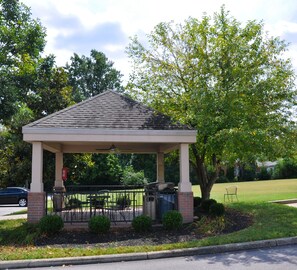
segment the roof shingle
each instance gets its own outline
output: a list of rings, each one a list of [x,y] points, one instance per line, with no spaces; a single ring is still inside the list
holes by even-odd
[[[157,112],[132,99],[112,91],[108,90],[92,98],[45,117],[27,125],[26,127],[39,128],[57,128],[66,129],[70,128],[85,129],[110,129],[133,130],[193,130],[187,126],[174,122],[173,122],[171,118],[163,114]]]

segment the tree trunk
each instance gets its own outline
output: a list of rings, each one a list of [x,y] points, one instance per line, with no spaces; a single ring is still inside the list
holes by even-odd
[[[201,195],[202,200],[210,199],[210,194],[213,186],[218,176],[217,169],[215,174],[211,177],[208,175],[204,161],[199,155],[195,155],[195,153],[194,153],[196,160],[196,164],[195,164],[197,176],[200,181],[200,185]]]

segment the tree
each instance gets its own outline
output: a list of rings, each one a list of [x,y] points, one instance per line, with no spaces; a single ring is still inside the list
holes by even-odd
[[[244,27],[225,10],[224,6],[212,17],[204,15],[202,19],[189,18],[183,24],[163,23],[158,24],[147,38],[146,47],[136,37],[132,39],[127,51],[133,63],[133,70],[127,87],[131,95],[147,103],[156,109],[169,115],[177,121],[191,126],[197,130],[197,142],[191,146],[191,163],[195,170],[198,178],[203,200],[209,198],[212,187],[219,175],[221,165],[228,162],[232,164],[237,159],[249,162],[261,157],[266,158],[276,157],[288,154],[290,147],[296,140],[296,125],[291,116],[297,93],[294,87],[294,74],[290,60],[285,58],[283,54],[287,48],[287,44],[278,38],[270,37],[263,31],[263,23],[249,20]]]
[[[45,45],[45,31],[38,20],[33,20],[31,17],[31,13],[29,8],[22,4],[17,0],[0,0],[0,85],[0,125],[9,122],[10,117],[14,114],[17,109],[15,101],[22,101],[21,99],[25,97],[27,93],[22,91],[24,89],[17,86],[30,80],[30,71],[36,60],[42,51]],[[21,81],[18,81],[21,69],[23,73]]]
[[[91,50],[90,57],[82,56],[81,57],[75,53],[73,57],[70,58],[71,62],[66,64],[66,69],[68,73],[69,79],[69,85],[73,87],[73,91],[72,95],[75,102],[79,102],[102,92],[108,89],[113,89],[119,91],[123,91],[121,84],[121,79],[122,75],[113,66],[114,63],[107,59],[104,53],[95,50]]]

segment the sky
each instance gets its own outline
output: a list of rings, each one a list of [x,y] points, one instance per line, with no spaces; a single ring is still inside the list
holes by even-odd
[[[277,36],[291,44],[284,57],[290,57],[297,73],[297,0],[25,0],[20,0],[31,9],[33,18],[39,18],[42,24],[47,30],[47,43],[44,54],[55,54],[57,65],[64,66],[73,54],[89,56],[92,48],[102,52],[114,63],[114,67],[124,75],[123,82],[127,81],[131,68],[125,50],[130,41],[130,37],[136,36],[144,40],[146,34],[149,34],[158,23],[173,21],[180,24],[189,17],[201,18],[203,14],[212,15],[224,4],[229,13],[244,25],[249,20],[263,21],[269,36]]]

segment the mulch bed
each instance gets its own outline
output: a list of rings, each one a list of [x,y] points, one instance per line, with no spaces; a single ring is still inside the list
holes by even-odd
[[[64,230],[55,236],[49,237],[41,237],[35,242],[36,246],[68,247],[106,247],[129,246],[156,245],[182,242],[201,239],[207,235],[200,234],[196,226],[190,225],[184,225],[183,228],[177,231],[167,231],[161,226],[155,226],[151,232],[141,233],[135,232],[132,227],[120,228],[112,228],[109,233],[98,235],[91,233],[86,230],[76,230],[74,231]],[[251,215],[245,214],[242,213],[233,209],[227,209],[226,212],[225,217],[228,222],[226,228],[219,234],[225,234],[237,231],[248,227],[253,223]]]

